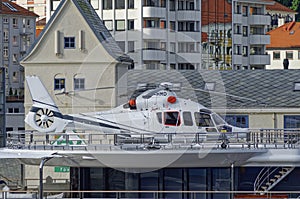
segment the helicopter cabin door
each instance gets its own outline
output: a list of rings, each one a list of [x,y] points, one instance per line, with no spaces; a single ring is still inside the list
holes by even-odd
[[[178,130],[178,128],[181,124],[180,112],[179,111],[175,111],[169,110],[167,111],[161,112],[157,112],[156,114],[158,121],[160,125],[159,126],[161,127],[158,132],[161,133],[176,133]]]

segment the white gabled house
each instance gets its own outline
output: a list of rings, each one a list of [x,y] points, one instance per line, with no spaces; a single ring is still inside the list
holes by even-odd
[[[63,113],[98,110],[113,107],[120,103],[117,99],[118,95],[122,94],[120,90],[115,89],[116,84],[124,85],[122,81],[126,81],[126,74],[128,67],[132,62],[131,58],[124,54],[91,6],[86,0],[63,0],[53,15],[25,58],[21,62],[25,69],[25,75],[35,75],[39,76]],[[28,90],[25,94],[25,114],[32,103]],[[101,87],[114,87],[106,89],[98,89]]]

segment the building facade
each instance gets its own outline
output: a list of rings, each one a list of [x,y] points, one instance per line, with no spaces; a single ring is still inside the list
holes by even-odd
[[[39,17],[37,18],[40,20],[46,17],[46,0],[12,0],[12,2],[13,2],[32,12],[36,13]]]
[[[201,61],[201,27],[201,0],[186,0],[182,1],[174,0],[147,0],[143,1],[137,0],[92,0],[91,4],[117,42],[121,49],[133,59],[135,69],[163,69],[194,70],[201,69],[200,65]],[[56,9],[57,1],[49,1],[50,15]]]
[[[213,0],[215,1],[202,0],[202,32],[206,33],[208,37],[203,39],[202,38],[203,56],[203,68],[227,70],[230,69],[236,70],[245,69],[265,69],[265,66],[270,63],[270,57],[266,53],[266,45],[270,43],[270,37],[266,33],[266,28],[271,22],[270,16],[266,14],[266,6],[274,4],[274,2],[259,1],[240,1],[236,0],[232,1],[222,0]]]
[[[24,70],[19,62],[24,56],[35,39],[35,30],[36,28],[35,21],[38,16],[34,13],[25,9],[22,7],[10,1],[3,0],[1,5],[0,24],[3,34],[0,34],[1,46],[1,53],[0,60],[1,66],[5,68],[5,86],[7,105],[6,103],[7,111],[6,109],[7,116],[6,123],[7,130],[24,130],[24,110],[23,106],[24,96]]]
[[[271,37],[271,43],[267,47],[267,51],[271,58],[271,63],[267,67],[267,69],[300,69],[300,32],[299,30],[300,26],[300,22],[293,22],[287,23],[279,27],[268,32]]]

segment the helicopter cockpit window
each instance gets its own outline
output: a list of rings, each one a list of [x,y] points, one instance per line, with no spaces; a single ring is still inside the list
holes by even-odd
[[[162,122],[162,114],[163,113],[159,112],[157,113],[156,113],[158,121],[161,125]]]
[[[167,125],[174,126],[178,126],[180,125],[180,121],[179,112],[175,112],[169,111],[171,112],[164,112],[164,124]]]
[[[183,121],[184,125],[188,126],[192,126],[193,125],[192,116],[191,112],[183,112]]]
[[[220,116],[216,114],[212,114],[212,117],[216,125],[218,126],[226,124],[226,123]]]
[[[200,112],[199,114],[199,112],[195,112],[195,117],[196,125],[202,127],[212,127],[214,126],[211,118],[210,114]]]

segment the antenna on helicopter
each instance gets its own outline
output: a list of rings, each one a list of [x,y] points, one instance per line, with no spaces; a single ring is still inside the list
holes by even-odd
[[[57,93],[54,94],[56,95],[66,95],[73,94],[77,92],[91,91],[94,90],[110,89],[116,88],[114,87],[96,87],[98,88],[93,88],[81,89],[69,91],[65,91],[65,88],[61,89],[61,92]]]

